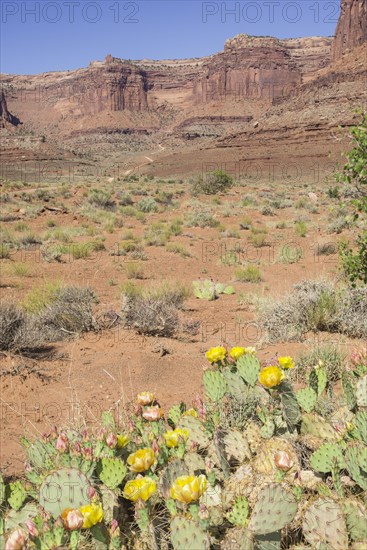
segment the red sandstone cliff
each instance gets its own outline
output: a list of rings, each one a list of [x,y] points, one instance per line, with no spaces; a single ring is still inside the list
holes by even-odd
[[[367,39],[367,0],[342,0],[341,9],[341,14],[336,29],[335,38],[332,49],[332,59],[335,60],[339,59],[345,52],[363,44]]]

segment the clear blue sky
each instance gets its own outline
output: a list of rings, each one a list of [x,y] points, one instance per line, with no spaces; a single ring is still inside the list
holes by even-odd
[[[212,54],[222,50],[226,39],[240,33],[275,36],[281,38],[321,35],[319,36],[333,36],[340,10],[340,0],[268,0],[218,1],[184,0],[101,0],[97,1],[81,0],[0,0],[1,10],[1,73],[32,74],[54,70],[68,70],[87,66],[91,60],[102,60],[107,53],[126,59],[153,59],[199,57]]]

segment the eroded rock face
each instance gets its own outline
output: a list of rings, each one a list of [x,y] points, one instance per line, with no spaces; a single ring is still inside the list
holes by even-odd
[[[367,39],[367,0],[342,0],[341,7],[341,14],[336,29],[335,38],[332,49],[332,60],[338,60],[345,52],[363,44]]]
[[[20,121],[14,116],[10,113],[8,109],[7,104],[5,93],[2,90],[0,93],[0,125],[1,127],[5,127],[8,125],[12,125],[14,126],[18,125]]]

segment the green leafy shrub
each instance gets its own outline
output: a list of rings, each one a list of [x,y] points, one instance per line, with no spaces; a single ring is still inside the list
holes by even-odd
[[[220,170],[219,170],[197,177],[192,186],[191,191],[193,195],[205,194],[209,195],[213,195],[219,193],[226,193],[234,184],[233,178],[231,176]]]

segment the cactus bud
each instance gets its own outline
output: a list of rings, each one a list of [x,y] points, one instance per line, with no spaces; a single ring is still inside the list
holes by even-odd
[[[26,548],[27,538],[28,538],[26,533],[23,529],[19,528],[18,528],[13,531],[12,531],[7,540],[5,545],[5,549],[3,550],[25,550]]]
[[[149,405],[155,400],[155,396],[154,393],[150,392],[142,392],[137,395],[137,400],[136,398],[137,404],[144,406]]]
[[[56,448],[59,452],[64,453],[62,452],[67,452],[69,448],[69,443],[66,434],[62,433],[58,436],[56,443]]]
[[[29,534],[32,537],[37,537],[39,534],[39,532],[35,524],[32,520],[27,520],[25,523],[26,526]]]
[[[144,410],[142,415],[145,420],[150,421],[156,421],[161,419],[164,414],[162,409],[158,406],[151,406],[153,407],[148,407]]]
[[[84,518],[81,512],[77,509],[67,509],[63,511],[62,516],[65,528],[71,531],[81,529],[81,526],[82,528],[84,522]]]
[[[274,460],[276,467],[280,470],[285,472],[291,469],[294,463],[289,454],[284,451],[278,451],[274,456]]]
[[[118,442],[116,434],[115,434],[111,432],[107,435],[106,440],[107,445],[112,449],[115,448]]]

